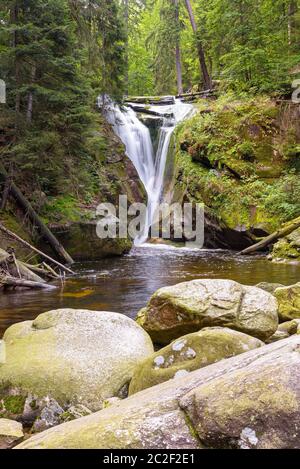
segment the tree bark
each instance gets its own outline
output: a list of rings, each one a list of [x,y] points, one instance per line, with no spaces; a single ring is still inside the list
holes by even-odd
[[[280,239],[285,237],[287,236],[300,227],[300,217],[287,224],[281,229],[275,232],[254,245],[249,247],[241,252],[240,255],[247,255],[255,252],[260,251],[266,248],[270,245],[273,244]]]
[[[30,124],[31,124],[32,120],[33,108],[33,94],[32,89],[29,93],[28,97],[27,114],[27,123]],[[31,77],[31,86],[34,83],[36,74],[36,66],[34,65],[32,66]]]
[[[54,289],[58,287],[51,285],[47,284],[49,283],[44,283],[26,280],[18,278],[7,276],[1,277],[0,275],[0,285],[4,286],[13,287],[33,288],[38,289]]]
[[[198,55],[203,82],[204,89],[208,90],[212,88],[212,80],[207,67],[205,55],[201,40],[198,34],[198,29],[195,18],[192,6],[190,0],[185,0],[186,7],[188,12],[192,28],[196,39]]]
[[[174,0],[175,10],[175,18],[177,31],[176,46],[176,66],[177,86],[178,94],[182,94],[183,92],[182,68],[181,48],[180,45],[180,28],[179,7],[179,0]]]
[[[9,236],[18,241],[25,246],[51,262],[55,264],[63,270],[73,275],[74,273],[72,270],[57,261],[41,251],[36,248],[26,241],[24,240],[14,233],[7,229],[0,223],[0,230]]]

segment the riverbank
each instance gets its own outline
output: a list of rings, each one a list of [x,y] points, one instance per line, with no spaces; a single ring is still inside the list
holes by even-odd
[[[209,279],[186,282],[158,290],[140,312],[136,322],[120,314],[97,310],[61,309],[41,314],[33,321],[22,322],[7,329],[1,343],[0,384],[0,444],[21,449],[80,449],[136,449],[140,448],[163,449],[275,449],[300,448],[300,436],[297,424],[300,393],[297,377],[299,362],[300,284],[284,287],[268,283],[259,287],[245,286],[232,280]],[[12,425],[15,420],[19,421],[17,429]]]
[[[225,278],[237,281],[241,283],[255,285],[265,281],[287,285],[295,283],[300,279],[300,266],[293,265],[274,264],[266,260],[264,255],[243,258],[231,251],[215,251],[205,250],[201,251],[171,248],[167,246],[151,246],[134,248],[129,254],[118,258],[108,258],[95,263],[80,263],[73,266],[76,276],[66,280],[63,285],[59,282],[56,290],[43,292],[25,291],[17,293],[11,292],[0,296],[0,337],[7,327],[17,322],[34,319],[38,314],[60,307],[67,308],[78,308],[122,312],[131,318],[144,306],[152,294],[158,289],[164,286],[173,285],[180,282],[203,278]]]

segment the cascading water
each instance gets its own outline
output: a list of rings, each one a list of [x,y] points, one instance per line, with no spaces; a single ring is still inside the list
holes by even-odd
[[[134,165],[145,188],[148,198],[147,213],[143,231],[141,235],[135,240],[135,245],[140,245],[147,241],[156,210],[161,201],[163,191],[165,170],[171,137],[177,124],[189,115],[193,111],[193,106],[189,104],[183,103],[179,100],[175,99],[173,105],[161,106],[151,106],[150,109],[163,116],[172,115],[175,117],[163,117],[163,125],[160,130],[158,148],[155,155],[149,130],[138,118],[136,113],[129,107],[125,107],[121,110],[119,106],[109,101],[105,103],[105,111],[108,122],[113,125],[114,131],[118,135],[125,145],[127,154]]]

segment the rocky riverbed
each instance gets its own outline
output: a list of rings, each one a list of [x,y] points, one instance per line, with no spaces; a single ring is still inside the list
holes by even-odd
[[[5,333],[1,343],[0,366],[0,446],[22,448],[157,448],[161,449],[198,448],[300,448],[300,434],[298,430],[300,390],[299,380],[300,360],[300,284],[289,287],[267,284],[249,287],[230,280],[207,280],[187,282],[161,289],[151,297],[148,304],[139,314],[137,322],[120,314],[100,311],[61,309],[41,314],[33,321],[28,321],[11,326]]]

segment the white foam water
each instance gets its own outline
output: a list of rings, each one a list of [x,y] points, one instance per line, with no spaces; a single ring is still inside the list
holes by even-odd
[[[151,106],[150,109],[163,115],[172,115],[175,117],[163,117],[163,124],[160,129],[158,149],[155,155],[149,130],[138,118],[134,110],[129,107],[123,107],[122,109],[117,105],[106,99],[105,106],[105,111],[108,122],[112,125],[115,132],[120,138],[125,145],[127,154],[134,165],[146,191],[148,200],[146,218],[143,231],[139,237],[135,240],[135,245],[141,245],[145,243],[149,236],[149,230],[152,224],[157,207],[162,202],[161,198],[163,192],[165,171],[170,141],[177,124],[193,112],[193,106],[189,104],[183,103],[178,99],[174,99],[174,105],[158,106]]]

